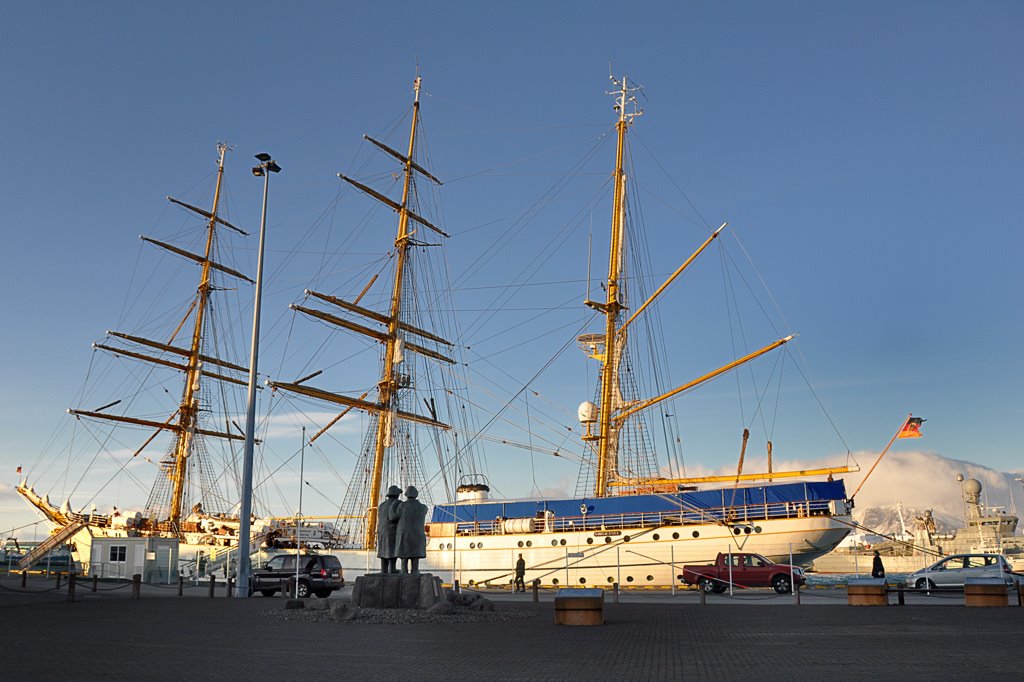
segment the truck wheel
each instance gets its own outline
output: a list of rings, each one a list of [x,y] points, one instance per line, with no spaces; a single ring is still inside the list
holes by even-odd
[[[310,595],[310,588],[309,583],[304,580],[300,580],[298,583],[297,588],[293,590],[296,598],[301,599],[307,599]]]
[[[715,581],[707,578],[701,578],[699,582],[699,588],[706,593],[715,593],[716,589]]]
[[[788,575],[777,575],[772,580],[772,586],[776,593],[781,594],[789,594],[792,590],[792,586],[790,578]]]
[[[319,598],[329,598],[333,590],[329,589],[324,589],[322,590],[317,590],[313,593]]]

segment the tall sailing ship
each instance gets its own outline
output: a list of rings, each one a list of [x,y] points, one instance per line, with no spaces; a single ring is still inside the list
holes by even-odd
[[[380,351],[375,386],[355,397],[317,384],[321,369],[291,381],[268,381],[271,399],[333,406],[336,411],[306,443],[325,438],[352,411],[366,415],[363,439],[335,518],[292,521],[271,518],[260,485],[251,538],[257,562],[297,544],[337,555],[351,574],[376,568],[376,508],[389,485],[416,486],[427,495],[440,488],[446,500],[435,503],[427,531],[427,554],[419,568],[465,584],[509,584],[518,554],[527,561],[527,578],[544,584],[666,586],[677,582],[683,564],[713,559],[719,551],[745,551],[804,564],[834,548],[851,530],[851,506],[842,481],[831,478],[851,469],[840,467],[803,471],[772,471],[770,442],[767,473],[744,472],[745,434],[736,475],[694,478],[662,475],[646,415],[649,410],[781,347],[793,337],[785,336],[683,385],[645,397],[646,384],[639,381],[638,328],[670,285],[717,240],[724,226],[711,232],[693,254],[650,296],[629,291],[645,278],[627,271],[627,253],[643,253],[635,244],[624,167],[628,132],[639,114],[632,84],[613,79],[616,117],[610,244],[604,300],[585,300],[600,329],[574,339],[598,369],[597,395],[579,406],[580,469],[574,497],[490,500],[491,488],[480,467],[487,428],[476,423],[460,358],[464,350],[446,277],[446,239],[431,192],[440,184],[421,157],[420,78],[416,79],[405,151],[367,136],[374,149],[400,165],[402,171],[377,178],[401,184],[397,199],[366,181],[340,174],[341,181],[398,216],[394,240],[380,268],[361,281],[329,291],[310,291],[291,309],[333,331],[343,331]],[[82,561],[95,537],[150,536],[178,539],[184,560],[194,560],[198,552],[221,565],[237,542],[242,428],[234,421],[243,411],[240,396],[247,367],[210,350],[218,331],[246,325],[214,326],[213,297],[237,288],[216,279],[252,280],[214,258],[221,231],[242,232],[219,215],[225,148],[221,147],[213,206],[209,211],[174,199],[174,203],[205,219],[205,250],[197,254],[155,239],[148,242],[200,266],[199,284],[194,296],[158,340],[114,331],[98,349],[157,371],[172,370],[179,376],[180,398],[165,414],[153,409],[140,417],[116,410],[119,399],[94,409],[70,411],[77,419],[140,429],[136,442],[114,462],[121,472],[151,449],[163,447],[145,509],[104,514],[65,502],[58,507],[26,482],[17,491],[57,527],[47,544],[72,541]],[[224,448],[216,458],[209,456],[213,442]]]
[[[330,549],[350,572],[374,570],[378,505],[389,485],[422,485],[424,477],[422,454],[435,450],[442,472],[457,489],[447,502],[434,504],[427,530],[427,554],[419,568],[465,584],[498,585],[510,583],[518,554],[526,560],[528,578],[544,584],[666,586],[678,581],[683,563],[708,560],[724,550],[758,552],[770,558],[806,564],[835,547],[851,530],[851,507],[843,482],[832,477],[852,469],[844,466],[807,471],[771,471],[771,443],[767,473],[744,473],[742,449],[737,475],[690,478],[661,477],[644,416],[646,410],[775,350],[793,338],[786,336],[683,385],[650,398],[640,397],[630,339],[633,323],[649,312],[656,299],[716,240],[722,229],[715,230],[654,294],[639,304],[629,297],[626,285],[641,278],[625,276],[625,255],[631,243],[624,162],[628,131],[639,114],[633,88],[625,78],[614,82],[616,147],[610,250],[604,300],[584,300],[600,320],[601,331],[578,336],[578,344],[598,366],[597,396],[579,407],[582,453],[578,496],[561,499],[491,500],[488,480],[472,470],[480,435],[459,420],[464,418],[453,380],[431,389],[430,382],[458,363],[459,344],[427,327],[432,315],[415,306],[417,285],[414,257],[436,252],[448,235],[419,208],[419,183],[441,184],[417,159],[421,84],[417,77],[407,148],[402,153],[371,137],[369,142],[402,165],[399,200],[343,174],[340,179],[399,214],[391,261],[394,267],[384,312],[360,305],[376,276],[352,299],[306,290],[321,307],[294,304],[295,311],[376,341],[381,349],[380,373],[374,398],[344,396],[301,381],[270,383],[274,390],[367,413],[369,423],[339,517],[346,546]]]

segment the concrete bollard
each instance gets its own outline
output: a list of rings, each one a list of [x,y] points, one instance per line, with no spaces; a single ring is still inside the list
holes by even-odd
[[[216,577],[215,575],[210,575],[209,594],[209,598],[214,598],[215,595]]]
[[[281,593],[282,597],[289,597],[291,590],[291,581],[287,579],[283,579],[281,582]]]
[[[75,602],[76,577],[74,572],[70,572],[68,577],[67,600],[71,602]]]
[[[131,589],[130,598],[136,600],[140,599],[141,593],[141,574],[134,574],[132,577]]]

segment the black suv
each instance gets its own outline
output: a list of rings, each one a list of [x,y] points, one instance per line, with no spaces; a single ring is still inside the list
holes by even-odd
[[[268,597],[281,590],[282,581],[287,581],[288,589],[299,598],[308,598],[311,593],[321,598],[327,598],[334,591],[345,585],[342,567],[338,558],[331,555],[299,555],[299,565],[297,590],[294,585],[296,578],[296,554],[282,554],[272,558],[263,566],[252,571],[252,589]]]

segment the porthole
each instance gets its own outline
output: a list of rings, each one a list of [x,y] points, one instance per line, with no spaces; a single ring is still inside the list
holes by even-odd
[[[446,549],[445,548],[445,543],[440,543],[439,545],[439,549],[442,550]]]
[[[586,582],[586,578],[584,577],[580,577],[579,579],[579,583],[581,584],[585,584]]]
[[[653,581],[654,577],[652,575],[648,575],[646,578],[648,582],[649,582]]]
[[[629,542],[631,538],[627,535],[628,536],[624,536],[623,541],[625,542]]]
[[[739,535],[741,533],[741,529],[739,527],[735,527],[733,530],[733,531],[735,535]]]
[[[679,540],[679,534],[678,532],[674,532],[672,535],[672,538],[677,540],[678,538]]]
[[[744,528],[744,532],[745,534],[749,534],[753,531],[752,530],[749,526]]]
[[[627,582],[633,582],[633,580],[634,580],[632,576],[627,576]]]
[[[523,541],[519,541],[518,543],[518,547],[522,548],[524,546],[524,542]]]
[[[565,539],[561,539],[559,543],[560,545],[564,546],[566,545],[566,541]]]
[[[754,529],[755,533],[760,533],[762,532],[762,528],[759,526],[755,526]]]
[[[558,544],[557,540],[553,539],[551,542],[552,547],[553,546],[557,546]]]
[[[532,541],[527,541],[526,544],[527,547],[532,547]]]
[[[612,538],[607,536],[606,536],[604,540],[606,544],[610,543],[612,542]]]
[[[591,536],[590,538],[587,538],[587,543],[588,545],[593,544],[594,540]]]
[[[660,535],[656,533],[656,534],[653,535],[653,540],[657,541],[658,540],[660,539]]]
[[[700,535],[699,531],[693,531],[692,533],[692,537],[695,538],[699,538],[700,536]]]
[[[451,550],[453,547],[452,543],[448,543],[446,549]]]
[[[472,542],[470,544],[470,549],[475,549],[476,547],[476,543]]]
[[[552,583],[555,585],[559,584],[559,579],[557,578],[553,578]]]
[[[477,543],[477,549],[482,549],[483,545],[482,542]]]
[[[607,579],[607,581],[609,584],[614,583],[614,578],[611,576],[610,575]]]

